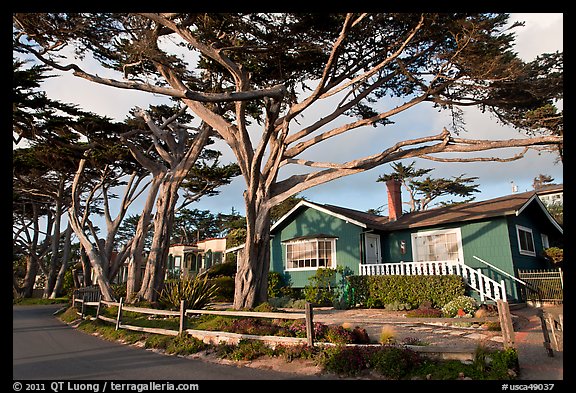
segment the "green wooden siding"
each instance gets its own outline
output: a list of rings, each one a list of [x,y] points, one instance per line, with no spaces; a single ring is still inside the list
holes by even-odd
[[[285,247],[282,242],[295,237],[317,234],[327,234],[338,237],[336,241],[336,261],[338,265],[349,269],[355,274],[359,274],[360,248],[360,236],[362,228],[331,215],[304,206],[286,225],[275,229],[271,241],[271,261],[270,270],[282,273],[289,279],[292,287],[301,288],[309,284],[308,278],[315,274],[315,270],[299,271],[285,271]]]

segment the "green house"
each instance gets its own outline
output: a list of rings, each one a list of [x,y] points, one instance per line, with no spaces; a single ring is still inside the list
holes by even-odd
[[[563,232],[562,228],[549,213],[535,192],[518,193],[494,199],[402,214],[400,209],[399,188],[394,196],[394,188],[389,195],[389,218],[336,206],[302,201],[274,224],[271,230],[271,270],[283,274],[295,288],[303,288],[318,268],[342,266],[357,275],[376,274],[461,274],[472,290],[470,294],[487,301],[502,299],[512,302],[522,301],[522,281],[518,279],[518,270],[551,268],[551,263],[542,257],[542,249],[561,244]]]

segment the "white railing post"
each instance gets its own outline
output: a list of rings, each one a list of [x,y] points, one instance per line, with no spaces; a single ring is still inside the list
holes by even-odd
[[[480,299],[483,303],[484,301],[484,295],[485,297],[484,288],[484,284],[483,275],[480,268],[479,267],[476,271],[478,275],[478,289],[480,293]]]
[[[501,280],[500,285],[500,295],[502,301],[507,302],[507,297],[506,292],[505,281],[503,280]]]

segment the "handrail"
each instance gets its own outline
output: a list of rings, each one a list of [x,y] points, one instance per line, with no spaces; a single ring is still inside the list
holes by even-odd
[[[510,278],[520,283],[525,286],[527,286],[529,285],[525,282],[513,276],[497,267],[483,260],[476,256],[474,256],[472,257],[492,268],[496,270]]]

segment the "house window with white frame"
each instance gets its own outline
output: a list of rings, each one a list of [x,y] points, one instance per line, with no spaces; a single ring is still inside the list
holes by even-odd
[[[414,262],[435,261],[463,261],[463,253],[462,248],[461,233],[459,228],[454,229],[440,230],[436,230],[414,233],[412,234],[413,258]]]
[[[516,225],[517,235],[518,239],[519,251],[521,255],[536,256],[535,248],[532,230],[529,228],[518,225]]]
[[[312,270],[320,268],[330,268],[335,266],[336,239],[332,238],[314,238],[312,239],[291,241],[285,242],[286,250],[286,270]]]

